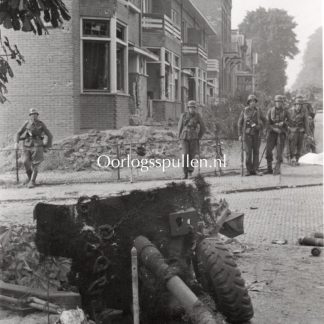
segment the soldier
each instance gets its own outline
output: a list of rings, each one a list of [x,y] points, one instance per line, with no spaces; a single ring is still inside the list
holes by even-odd
[[[295,105],[289,109],[288,114],[288,131],[289,151],[292,165],[299,165],[298,161],[300,157],[304,142],[305,132],[308,136],[310,133],[309,127],[308,112],[307,108],[303,105],[304,101],[300,98],[295,100]]]
[[[288,112],[284,109],[283,104],[282,96],[278,95],[275,98],[275,107],[270,108],[267,114],[267,118],[269,129],[267,140],[266,158],[267,160],[267,174],[272,174],[276,175],[280,174],[280,169],[282,161],[283,150],[285,145],[287,126]],[[273,150],[276,146],[277,150],[277,159],[274,172],[272,168],[273,154]]]
[[[243,109],[239,118],[238,123],[238,129],[239,141],[243,140],[244,144],[244,148],[246,156],[246,170],[247,168],[246,176],[255,175],[261,175],[263,174],[258,172],[259,162],[260,132],[263,126],[263,119],[264,119],[260,110],[256,105],[257,103],[257,99],[255,95],[249,95],[247,102],[248,106]]]
[[[36,185],[36,180],[40,163],[44,160],[44,153],[47,149],[51,147],[52,143],[53,136],[44,123],[38,119],[39,114],[36,109],[32,108],[29,113],[29,120],[25,122],[19,130],[16,135],[15,142],[15,149],[18,149],[19,141],[23,139],[23,148],[24,164],[26,172],[28,178],[25,184],[28,184],[28,188],[32,188]],[[43,142],[43,137],[44,133],[47,137],[47,140],[45,146]]]
[[[188,108],[188,112],[185,112],[181,115],[178,126],[178,134],[179,138],[182,142],[182,147],[184,158],[184,180],[191,176],[194,170],[192,165],[192,161],[198,152],[199,148],[199,141],[202,137],[205,132],[205,127],[202,119],[199,113],[196,112],[196,101],[189,101],[187,105]]]
[[[315,112],[311,104],[308,100],[304,100],[304,105],[307,110],[308,114],[309,126],[310,133],[308,134],[311,135],[313,137],[314,137],[315,125],[314,118],[315,120]]]

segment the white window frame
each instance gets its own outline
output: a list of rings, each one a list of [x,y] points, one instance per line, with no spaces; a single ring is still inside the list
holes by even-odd
[[[86,94],[97,93],[95,94],[110,93],[111,91],[111,71],[110,72],[109,70],[110,75],[109,82],[110,80],[109,89],[110,90],[84,90],[84,72],[83,68],[84,64],[84,41],[87,40],[100,41],[104,43],[109,43],[110,53],[111,51],[111,38],[112,32],[111,23],[111,19],[99,17],[81,17],[80,22],[80,74],[81,72],[80,79],[81,94]],[[108,21],[109,23],[109,27],[110,37],[104,37],[84,36],[83,33],[83,21],[85,20],[95,20]],[[110,71],[111,69],[111,59],[110,58],[109,66]]]
[[[128,39],[128,28],[127,24],[126,24],[121,21],[117,19],[116,24],[116,29],[118,24],[124,27],[125,29],[125,38],[124,40],[118,39],[116,34],[116,43],[121,45],[125,47],[124,52],[124,91],[118,90],[117,89],[117,74],[116,77],[116,89],[117,93],[123,93],[127,94],[129,93],[128,84]],[[116,58],[116,65],[117,65],[117,56]],[[116,66],[116,70],[117,70],[117,66]]]
[[[84,16],[80,18],[80,84],[81,94],[124,94],[129,95],[128,82],[128,25],[119,20],[114,16],[110,18]],[[110,82],[108,91],[104,90],[84,90],[84,81],[83,83],[84,75],[83,67],[84,53],[83,46],[84,40],[92,40],[96,41],[109,42],[110,54],[110,59],[109,70],[110,75],[109,80]],[[83,36],[83,20],[105,20],[109,22],[109,29],[110,33],[109,37],[101,37]],[[124,66],[124,91],[117,91],[117,44],[125,45]],[[118,39],[116,33],[117,23],[125,27],[125,39],[123,40]]]

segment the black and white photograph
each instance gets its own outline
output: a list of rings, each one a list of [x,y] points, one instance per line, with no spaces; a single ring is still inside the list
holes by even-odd
[[[323,0],[0,0],[0,324],[324,324],[323,97]]]

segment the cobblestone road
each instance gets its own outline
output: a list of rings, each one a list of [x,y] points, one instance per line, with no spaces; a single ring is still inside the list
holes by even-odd
[[[317,187],[296,188],[258,192],[252,192],[228,194],[223,196],[229,203],[231,209],[240,211],[245,213],[245,230],[246,234],[240,236],[240,241],[248,243],[265,243],[269,244],[272,240],[279,239],[284,239],[288,240],[288,244],[296,244],[298,238],[319,230],[323,230],[323,186],[315,186]]]

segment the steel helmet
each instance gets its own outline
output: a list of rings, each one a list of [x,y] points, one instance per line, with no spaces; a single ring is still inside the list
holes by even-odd
[[[188,102],[187,106],[190,107],[196,107],[197,106],[196,101],[192,100]]]
[[[29,111],[29,115],[31,115],[35,114],[39,115],[39,113],[35,108],[31,108]]]
[[[304,100],[301,98],[296,98],[295,103],[295,105],[300,104],[304,104]]]
[[[283,99],[281,95],[276,95],[275,98],[275,102],[283,102]]]
[[[255,95],[251,94],[248,96],[247,103],[247,104],[251,103],[249,102],[253,100],[256,102],[258,101]]]

